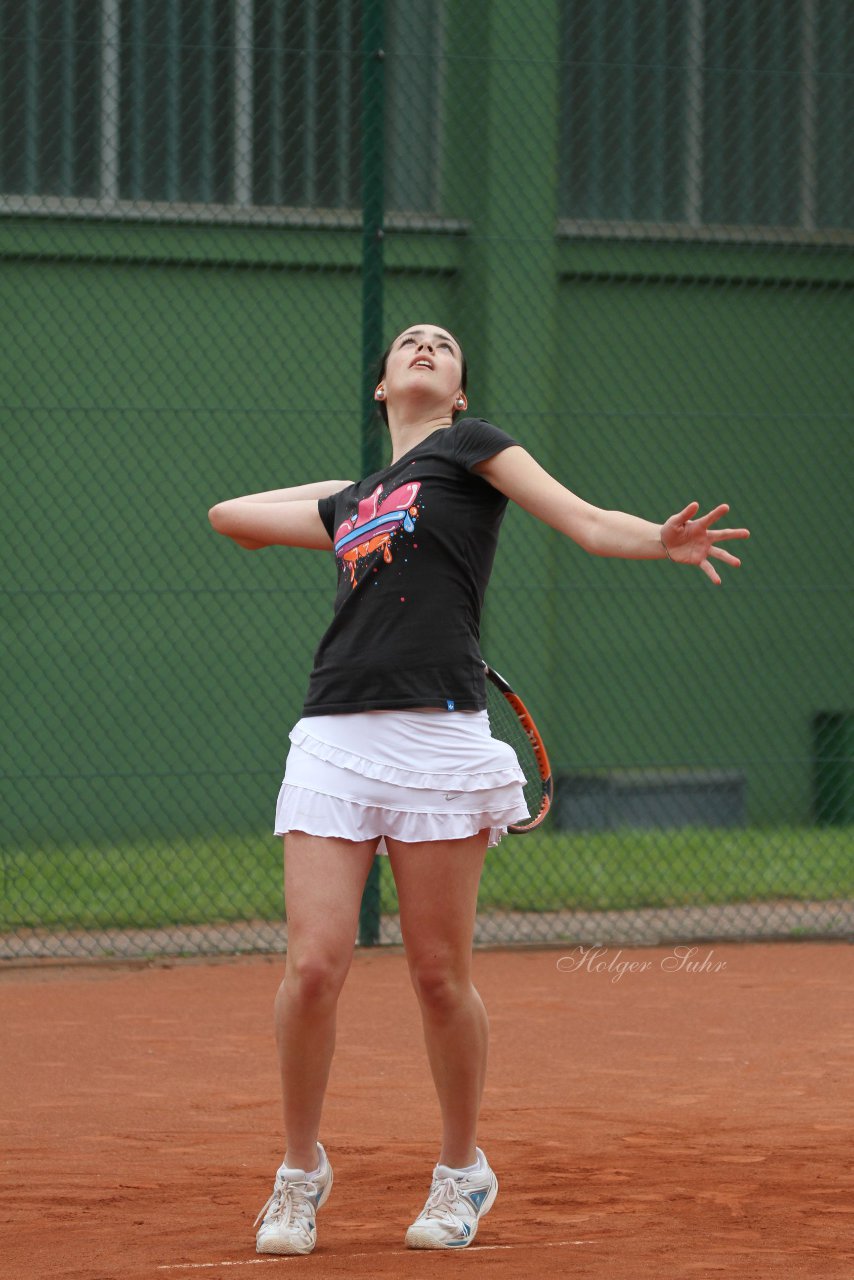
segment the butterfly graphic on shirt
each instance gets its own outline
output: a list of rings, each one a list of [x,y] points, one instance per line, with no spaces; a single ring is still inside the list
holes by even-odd
[[[358,564],[374,552],[381,550],[385,563],[391,563],[393,558],[392,539],[400,530],[410,533],[414,532],[418,509],[415,503],[421,487],[420,482],[410,482],[398,487],[382,497],[383,485],[378,485],[371,495],[361,500],[355,514],[344,521],[335,532],[334,552],[342,567],[346,565],[349,571],[351,585],[354,589],[357,584],[356,572]]]

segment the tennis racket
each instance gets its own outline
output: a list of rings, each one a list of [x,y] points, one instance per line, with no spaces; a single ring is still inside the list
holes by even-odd
[[[504,678],[484,662],[487,694],[487,709],[492,733],[513,747],[525,776],[524,797],[531,817],[526,821],[509,825],[507,833],[524,834],[540,826],[550,808],[553,795],[553,782],[550,763],[542,738],[528,709]]]

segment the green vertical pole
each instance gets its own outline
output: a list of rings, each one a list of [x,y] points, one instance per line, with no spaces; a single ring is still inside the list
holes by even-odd
[[[666,25],[667,18],[665,0],[656,0],[654,11],[654,29],[651,59],[656,68],[650,92],[652,100],[652,117],[650,158],[649,199],[643,216],[662,221],[667,217],[672,218],[674,211],[669,209],[665,187],[667,111],[666,78],[665,68],[667,64]]]
[[[317,164],[318,144],[318,105],[319,83],[318,48],[318,9],[317,0],[311,0],[304,6],[306,18],[306,71],[304,85],[304,114],[307,145],[304,152],[304,187],[306,203],[310,208],[318,204]]]
[[[730,85],[732,74],[726,62],[724,34],[724,9],[714,8],[706,11],[707,17],[703,58],[705,66],[704,122],[703,187],[703,220],[711,223],[727,221],[729,216],[724,198],[725,182],[724,162],[727,118],[725,108],[730,98]]]
[[[79,79],[76,64],[77,47],[75,40],[75,10],[69,0],[65,0],[62,10],[62,26],[61,73],[62,111],[60,125],[61,147],[61,195],[68,196],[75,194],[75,92]]]
[[[373,400],[374,376],[383,345],[384,91],[384,0],[365,0],[363,7],[362,42],[362,198],[363,220],[362,253],[362,476],[378,470],[382,463],[382,439]],[[363,946],[374,946],[379,940],[380,906],[380,863],[375,856],[364,891],[359,919],[359,943]]]
[[[759,221],[756,205],[756,191],[754,159],[756,140],[756,98],[761,82],[756,69],[756,3],[750,3],[736,8],[740,19],[737,29],[738,48],[736,82],[737,115],[739,126],[734,142],[737,181],[735,185],[738,201],[734,213],[728,210],[725,221],[734,221],[740,224],[751,224]]]
[[[285,127],[284,112],[285,90],[285,14],[283,5],[274,5],[271,17],[270,46],[268,67],[270,79],[271,104],[270,117],[271,124],[270,177],[269,198],[272,205],[288,203],[284,193],[283,171],[283,162]]]
[[[590,16],[592,28],[592,46],[591,57],[593,82],[590,97],[590,146],[586,205],[583,217],[595,219],[605,219],[610,215],[606,195],[606,175],[602,164],[607,150],[606,141],[607,132],[606,124],[609,111],[608,90],[613,74],[607,64],[605,34],[608,18],[602,6],[595,5]]]
[[[41,71],[39,15],[38,6],[31,1],[26,10],[25,44],[26,55],[24,92],[24,129],[23,133],[24,153],[24,194],[38,194],[40,170],[39,123],[40,94],[42,90]]]
[[[619,217],[627,221],[636,216],[634,163],[636,151],[637,78],[638,74],[636,64],[641,43],[641,37],[636,28],[637,14],[635,0],[624,5],[621,36],[622,73],[620,115],[621,127],[620,184]]]
[[[182,39],[181,12],[175,3],[167,9],[165,58],[166,70],[165,134],[165,189],[161,198],[171,202],[179,200],[181,192],[181,112],[183,92],[181,72]]]
[[[198,196],[204,204],[214,200],[214,154],[215,100],[214,93],[216,44],[215,37],[213,0],[205,0],[201,16],[201,48],[200,53],[202,66],[201,85],[199,184]]]
[[[337,32],[338,54],[336,61],[337,88],[336,115],[338,138],[336,161],[335,205],[341,208],[348,208],[350,185],[349,147],[345,144],[350,132],[349,117],[351,106],[352,51],[350,45],[350,0],[338,0]]]
[[[769,115],[775,126],[764,134],[763,145],[767,145],[767,177],[765,183],[760,183],[759,198],[765,205],[757,210],[756,221],[771,225],[791,225],[797,221],[797,211],[786,208],[787,186],[785,178],[786,151],[783,128],[786,110],[787,70],[784,33],[785,7],[783,0],[774,0],[770,28],[770,73],[767,77],[767,88],[760,94],[759,107],[766,99],[770,100]]]
[[[842,227],[846,225],[843,173],[845,168],[832,164],[832,157],[843,155],[846,94],[842,87],[845,81],[845,44],[841,36],[851,16],[843,0],[836,0],[832,7],[812,4],[806,10],[805,19],[810,23],[811,67],[814,92],[811,103],[814,125],[811,131],[805,119],[801,128],[811,140],[803,147],[804,185],[812,200],[806,203],[812,215],[802,219],[804,225]],[[824,74],[818,75],[819,66]]]
[[[133,0],[131,12],[131,83],[130,172],[130,199],[135,200],[142,199],[146,186],[147,173],[145,141],[146,129],[145,111],[146,93],[145,81],[148,73],[148,65],[146,17],[142,0]]]

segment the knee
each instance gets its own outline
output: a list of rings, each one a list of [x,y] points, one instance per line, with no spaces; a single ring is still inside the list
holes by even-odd
[[[419,1003],[424,1011],[434,1016],[446,1016],[455,1012],[466,1002],[472,991],[471,982],[467,975],[461,975],[450,965],[434,961],[414,965],[412,969],[412,981]]]
[[[319,954],[301,956],[288,954],[282,991],[287,997],[301,1006],[316,1006],[334,1003],[340,993],[347,969],[331,957]]]

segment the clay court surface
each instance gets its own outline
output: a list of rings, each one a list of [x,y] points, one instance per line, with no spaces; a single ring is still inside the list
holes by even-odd
[[[671,948],[608,950],[594,957],[577,951],[478,952],[474,972],[491,1017],[493,1049],[480,1139],[501,1180],[501,1193],[472,1247],[459,1254],[404,1251],[402,1233],[425,1199],[436,1148],[437,1116],[403,957],[397,951],[358,952],[341,1004],[339,1042],[322,1134],[335,1170],[335,1190],[319,1218],[319,1248],[308,1258],[258,1259],[252,1227],[282,1153],[270,1009],[283,962],[267,957],[151,965],[11,968],[0,974],[3,1050],[2,1275],[13,1280],[72,1276],[87,1280],[234,1280],[288,1273],[324,1277],[570,1277],[603,1279],[854,1277],[854,948],[838,943],[699,945],[690,972]]]

